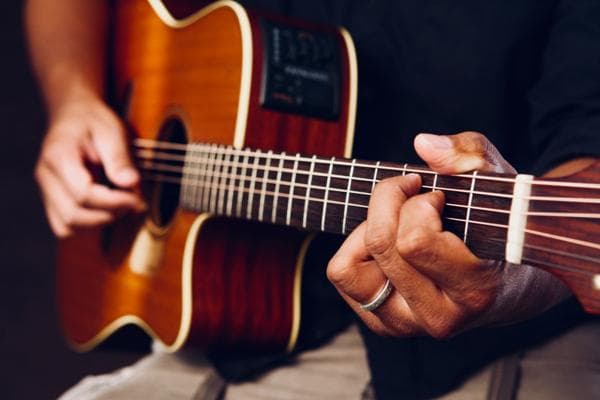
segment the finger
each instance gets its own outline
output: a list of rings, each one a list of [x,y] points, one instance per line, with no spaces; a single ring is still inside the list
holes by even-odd
[[[42,183],[42,191],[48,205],[47,207],[52,211],[48,213],[52,218],[51,222],[53,229],[56,228],[57,234],[62,235],[70,233],[74,230],[79,228],[96,226],[105,224],[113,221],[115,217],[113,213],[103,210],[96,210],[88,209],[78,206],[68,191],[63,185],[61,180],[56,177],[51,171],[43,169],[38,172],[39,179]]]
[[[329,263],[327,269],[327,276],[337,289],[351,297],[355,302],[365,303],[374,296],[383,285],[387,279],[385,275],[374,262],[364,245],[364,237],[366,230],[366,223],[363,222],[347,237]]]
[[[420,134],[415,137],[414,143],[415,149],[420,157],[435,171],[445,174],[457,174],[475,170],[502,173],[516,173],[514,169],[501,155],[492,143],[483,135],[477,132],[465,132],[455,135],[444,135]]]
[[[369,205],[365,243],[366,248],[382,271],[388,278],[407,306],[410,311],[411,319],[435,335],[437,334],[436,327],[430,329],[432,317],[445,311],[444,309],[448,304],[443,294],[429,278],[418,271],[401,257],[396,248],[398,242],[404,240],[398,231],[398,220],[402,221],[403,215],[401,211],[412,196],[416,195],[421,179],[407,176],[383,182],[376,187]],[[394,318],[397,314],[386,314],[386,308],[381,306],[381,310],[376,313],[387,325],[388,319]],[[443,195],[435,192],[432,196],[442,203]],[[438,221],[436,228],[441,231],[441,222]],[[417,214],[410,218],[421,218]],[[402,315],[406,318],[407,312]]]
[[[328,264],[327,273],[329,279],[349,305],[361,318],[370,329],[381,335],[409,335],[423,332],[418,327],[407,304],[397,292],[392,292],[382,305],[372,312],[362,309],[360,305],[370,302],[385,283],[387,278],[370,256],[364,246],[364,236],[366,229],[366,223],[361,223],[348,237]]]
[[[472,311],[483,310],[491,300],[490,294],[497,283],[497,271],[474,255],[458,237],[449,232],[441,232],[441,212],[442,196],[436,193],[429,193],[417,196],[408,200],[401,211],[397,249],[400,257],[421,273],[431,279],[437,287],[449,298],[440,300],[447,306],[450,313],[459,311],[446,301],[449,300]]]
[[[146,210],[146,206],[144,202],[137,193],[128,191],[112,189],[100,184],[92,184],[89,188],[89,193],[83,205],[84,207],[114,211],[129,209],[140,212]]]
[[[50,206],[50,204],[47,200],[45,203],[45,208],[48,219],[49,224],[52,231],[56,237],[61,238],[65,238],[71,235],[72,231],[64,224],[58,215],[54,210],[54,208]]]
[[[371,256],[383,257],[393,250],[395,243],[399,212],[402,205],[408,198],[418,193],[421,185],[421,179],[419,175],[413,174],[391,178],[383,181],[376,185],[370,198],[367,216],[367,230],[365,234],[365,245],[367,250]]]
[[[132,164],[122,125],[117,121],[108,122],[104,121],[95,126],[91,133],[94,146],[105,170],[107,176],[112,183],[118,187],[132,189],[139,183],[139,174]]]
[[[402,259],[434,279],[438,285],[447,286],[456,284],[461,278],[456,276],[471,270],[476,270],[481,262],[466,246],[458,237],[448,232],[442,232],[441,214],[443,206],[443,194],[439,192],[430,192],[415,196],[406,201],[400,213],[400,222],[398,228],[398,241],[396,245],[396,249]]]
[[[414,320],[407,305],[398,292],[392,292],[384,304],[372,312],[368,312],[362,309],[359,303],[346,294],[338,290],[340,294],[353,310],[370,329],[377,334],[383,336],[388,336],[403,337],[421,335],[427,332]]]
[[[76,149],[69,147],[63,150],[63,156],[58,160],[47,161],[46,164],[67,189],[76,205],[83,207],[88,207],[94,209],[102,209],[112,211],[127,209],[140,210],[144,210],[144,204],[141,198],[133,192],[111,189],[103,185],[93,182],[91,174],[84,165],[80,154],[78,154]]]

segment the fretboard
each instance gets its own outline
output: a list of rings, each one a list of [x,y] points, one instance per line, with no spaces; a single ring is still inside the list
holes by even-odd
[[[389,177],[416,173],[422,176],[422,192],[438,190],[444,192],[446,201],[443,216],[445,228],[463,239],[476,254],[482,257],[504,258],[514,182],[511,177],[499,175],[479,175],[475,173],[451,176],[440,175],[422,166],[351,159],[312,157],[247,149],[241,150],[216,145],[190,144],[179,154],[152,151],[140,164],[151,179],[180,184],[180,206],[189,210],[289,226],[312,231],[348,234],[366,218],[371,193],[378,182]]]

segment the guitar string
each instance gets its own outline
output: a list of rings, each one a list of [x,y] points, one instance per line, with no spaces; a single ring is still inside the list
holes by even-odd
[[[194,174],[186,173],[183,168],[164,164],[144,161],[139,167],[145,170],[160,172],[166,172],[183,173],[183,177],[187,176],[192,185],[195,179],[199,179],[208,175],[202,173]],[[596,219],[600,218],[600,213],[584,213],[562,212],[538,212],[530,211],[526,213],[521,213],[521,215],[550,217],[563,217]],[[293,186],[291,182],[283,182],[266,177],[266,174],[261,177],[256,177],[255,181],[265,184],[278,184],[289,187]],[[217,172],[210,175],[216,178],[224,178],[231,181],[238,180],[244,176],[227,172]],[[346,193],[370,197],[371,193],[352,190],[348,191],[344,189],[329,187],[327,190],[345,194]],[[510,210],[460,205],[455,205],[458,207],[472,208],[478,210],[509,214]],[[446,192],[465,193],[469,193],[472,191],[459,189],[449,188],[437,185],[434,189]],[[326,190],[327,186],[311,185],[311,189]],[[473,194],[487,196],[491,192],[473,191]],[[307,188],[307,184],[294,182],[294,185]],[[230,166],[238,167],[245,164],[235,163],[230,163]],[[422,188],[429,189],[433,189],[433,186],[426,185],[422,185]],[[563,201],[571,201],[571,198],[559,198]],[[268,168],[257,168],[264,171]],[[535,196],[530,196],[529,199],[536,198]],[[296,175],[302,175],[297,172]]]
[[[527,196],[522,198],[534,201],[561,202],[590,203],[595,204],[600,204],[600,198],[584,198],[564,197],[542,196]],[[152,163],[158,167],[156,168],[160,171],[159,167],[170,172],[185,173],[185,166],[177,166],[161,163]],[[474,194],[491,197],[495,197],[509,199],[513,199],[513,195],[494,192],[475,191]],[[464,193],[469,194],[472,192],[468,189],[444,188],[448,192]],[[227,167],[244,165],[243,163],[227,162],[225,161],[219,164],[220,167]],[[372,178],[353,177],[351,181],[372,183]],[[274,165],[258,164],[256,168],[262,171],[269,169],[271,171]],[[350,180],[347,176],[332,174],[332,178],[343,180]],[[326,178],[328,174],[320,172],[312,172],[313,176],[318,176]],[[148,153],[148,158],[140,160],[143,162],[148,162],[158,157],[151,157]],[[303,170],[298,170],[299,175],[308,175],[310,172]],[[366,195],[370,195],[370,192],[356,192],[353,194]],[[292,173],[291,169],[283,167],[282,171],[288,173]],[[208,163],[212,163],[212,160],[201,158]],[[191,174],[195,176],[203,176],[202,173],[197,174]],[[193,162],[200,163],[200,158]],[[413,171],[407,168],[407,172],[413,172]],[[479,181],[480,174],[476,177]],[[399,174],[402,170],[396,170]],[[206,152],[207,156],[211,154]],[[272,159],[276,159],[274,156]],[[456,177],[456,175],[450,177]]]
[[[187,151],[191,147],[205,147],[207,150],[211,145],[200,143],[183,144],[153,140],[149,139],[135,138],[134,145],[145,149],[149,148],[158,148]],[[541,185],[565,187],[593,189],[600,189],[600,184],[580,182],[569,182],[540,180],[531,181],[535,185]],[[511,183],[516,183],[514,178],[487,176],[478,176],[478,180],[487,180]],[[316,158],[316,162],[336,165],[338,166],[351,167],[351,161],[338,160],[334,161]],[[253,150],[246,148],[242,150],[233,148],[231,145],[216,145],[216,151],[253,152]],[[273,153],[273,159],[283,158],[285,160],[292,162],[295,156],[292,156]],[[406,171],[427,174],[438,174],[433,171],[425,169],[418,169],[414,168]],[[381,169],[397,172],[403,171],[401,168],[385,166],[380,166]],[[313,159],[302,155],[298,161],[310,162]],[[472,178],[472,174],[456,174],[455,177],[468,178]],[[373,165],[367,164],[355,164],[359,167],[364,167],[373,168]]]
[[[574,258],[578,260],[596,263],[600,263],[600,258],[596,257],[592,257],[554,249],[545,246],[533,245],[524,243],[523,246],[530,249],[537,250],[557,255]],[[486,238],[486,240],[503,244],[506,242],[500,239],[494,238]]]
[[[527,211],[517,215],[540,217],[597,219],[600,219],[600,213],[585,213],[563,212],[551,212]],[[254,180],[258,183],[275,185],[279,182],[280,186],[289,187],[295,186],[307,189],[325,190],[326,186],[312,185],[296,182],[291,183],[285,182],[281,182],[277,180],[263,177],[255,177]],[[506,209],[494,208],[459,204],[446,202],[446,206],[476,210],[510,215],[510,210]],[[236,175],[218,172],[210,175],[216,178],[223,178],[232,182],[240,179],[241,175]],[[355,194],[359,195],[370,196],[370,193],[355,191],[329,187],[329,191],[345,194]],[[188,178],[186,178],[186,185],[198,185],[199,179],[209,175],[199,174],[195,174],[190,177],[187,173]],[[449,192],[456,191],[454,189],[437,186],[422,185],[422,188]],[[142,165],[141,168],[147,171],[166,172],[171,170],[167,168],[161,169]],[[474,194],[487,193],[483,192],[474,191]],[[171,177],[174,179],[181,179],[177,177]],[[205,184],[200,186],[206,188]],[[212,186],[208,185],[209,189]]]
[[[521,258],[525,263],[529,263],[541,265],[547,268],[565,271],[567,272],[583,274],[589,276],[595,276],[596,274],[586,270],[579,268],[568,267],[546,261],[541,261],[534,258],[526,257]]]
[[[541,232],[525,229],[526,232],[537,236],[541,236],[560,241],[600,250],[600,244],[579,240],[564,236],[554,235],[549,235]],[[507,230],[508,229],[508,225],[487,222],[475,220],[469,220],[469,223],[499,228]],[[172,183],[180,183],[179,179],[166,176],[156,175],[150,177],[153,181]],[[309,197],[308,201],[341,205],[340,206],[347,204],[345,202]],[[223,187],[207,185],[197,185],[195,186],[207,188],[206,187],[220,190],[227,187],[226,185],[221,185]],[[350,203],[348,206],[350,207],[362,209],[367,209],[369,206]],[[467,220],[451,217],[443,217],[447,220],[464,223]],[[236,189],[236,193],[250,193],[251,189],[245,188],[241,189],[240,188]],[[305,196],[300,196],[292,195],[293,199],[300,200],[306,200]],[[291,194],[281,193],[278,196],[289,198]],[[269,191],[265,191],[266,194],[271,195],[274,194]]]
[[[524,247],[536,249],[540,251],[557,254],[576,259],[600,263],[600,258],[583,256],[575,253],[565,252],[559,251],[542,246],[535,246],[524,244]],[[589,271],[582,268],[573,268],[554,264],[550,265],[546,262],[533,259],[524,258],[525,261],[531,262],[543,265],[549,268],[559,269],[576,273],[581,273],[589,276],[590,275],[595,275]],[[506,231],[509,227],[506,225],[490,223],[476,220],[470,220],[469,223],[499,228]],[[551,235],[550,239],[572,242],[571,238],[567,238]],[[445,219],[463,223],[467,222],[465,219],[451,218],[446,217]],[[544,233],[526,229],[526,232],[533,235],[544,235]],[[503,244],[506,243],[498,239],[490,238],[487,240],[495,241]],[[322,202],[324,199],[309,199],[312,201]],[[584,243],[574,243],[585,246],[587,245]],[[283,198],[290,195],[282,194]],[[593,247],[597,249],[600,249],[597,245]],[[297,196],[293,196],[296,199],[300,198]],[[339,204],[345,204],[341,202],[337,202]],[[595,244],[589,243],[593,246]]]

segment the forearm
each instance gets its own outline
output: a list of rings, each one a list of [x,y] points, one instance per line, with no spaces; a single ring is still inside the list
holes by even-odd
[[[107,24],[109,7],[105,0],[27,0],[25,13],[27,34],[33,67],[40,83],[51,119],[59,113],[62,107],[83,98],[102,97],[104,82]]]

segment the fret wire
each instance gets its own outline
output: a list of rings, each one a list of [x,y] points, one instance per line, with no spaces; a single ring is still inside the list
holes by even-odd
[[[216,153],[210,151],[206,166],[206,171],[205,175],[202,180],[203,184],[202,207],[204,211],[209,211],[210,188],[209,181],[210,175],[210,171],[214,169],[214,164],[213,160],[216,156]]]
[[[530,229],[526,229],[526,233],[538,236],[546,237],[555,240],[567,242],[585,247],[588,247],[600,250],[600,244],[580,240],[557,235],[548,234]],[[498,228],[506,230],[508,229],[508,225],[475,220],[471,219],[468,223]],[[182,178],[176,178],[160,175],[154,175],[153,177],[160,181],[168,181],[173,183],[177,183],[181,182]],[[349,203],[349,207],[353,208],[366,210],[369,206],[359,204]],[[467,221],[464,219],[449,217],[443,217],[443,219],[462,223]],[[324,199],[312,198],[307,199],[314,202],[324,202]],[[332,200],[328,200],[329,203],[334,204],[342,205],[345,203]],[[245,189],[245,188],[240,191],[247,192],[251,189]],[[300,199],[304,197],[294,196],[295,199]],[[282,194],[284,197],[289,195]],[[251,217],[246,219],[252,219]]]
[[[335,160],[335,157],[331,157],[331,162],[329,166],[329,170],[328,174],[325,188],[324,201],[322,212],[321,230],[325,232],[326,208],[327,210],[328,200],[328,195],[330,186],[331,178],[332,171]]]
[[[512,195],[500,193],[478,191],[475,194],[488,196],[493,197],[512,198]],[[165,168],[174,172],[178,172],[176,168],[166,164],[154,163],[153,165],[157,166],[157,168],[161,168],[164,166]],[[470,191],[466,189],[448,188],[444,188],[445,191],[450,191],[460,193],[470,193]],[[368,178],[354,177],[354,181],[366,182],[373,183],[373,178]],[[347,176],[341,175],[332,174],[331,177],[332,178],[343,180],[348,180]],[[312,175],[326,178],[328,176],[327,173],[314,172]],[[363,195],[370,195],[366,192],[361,192],[353,191],[354,194]],[[266,169],[259,165],[258,168],[260,171]],[[290,172],[290,170],[284,169],[284,172]],[[374,183],[380,182],[382,180],[378,180]],[[566,201],[571,201],[569,197]],[[423,187],[428,187],[430,186],[423,185]],[[144,163],[145,166],[150,164]],[[552,200],[555,201],[561,201],[559,200]],[[597,201],[600,202],[600,199]]]
[[[584,213],[562,212],[544,212],[530,211],[525,214],[519,214],[523,215],[541,217],[562,217],[596,219],[600,218],[600,213]],[[508,209],[498,209],[476,206],[471,206],[471,210],[476,210],[500,213],[509,214]],[[349,191],[332,187],[328,190],[350,194],[354,194],[358,195],[369,196],[369,193],[350,190]],[[280,186],[289,186],[295,188],[296,187],[307,188],[308,184],[297,183],[295,179],[290,183],[283,182]],[[448,192],[452,192],[453,188],[437,187],[424,185],[421,187],[425,189],[438,190]],[[450,206],[458,208],[468,208],[468,205],[464,205],[453,203],[445,203],[445,206]],[[487,192],[474,191],[474,195],[485,195]],[[275,183],[275,180],[265,180],[269,183]],[[318,189],[323,189],[326,187],[314,187]],[[245,171],[244,170],[240,176],[244,176]],[[462,192],[469,193],[468,189]],[[241,212],[237,214],[241,216]]]
[[[473,171],[472,178],[470,190],[467,207],[466,216],[466,221],[465,223],[463,239],[464,243],[468,242],[467,241],[468,229],[471,209],[473,197],[473,193],[474,191],[477,173],[477,171]]]
[[[218,212],[222,214],[224,213],[225,201],[225,196],[227,190],[223,189],[218,191],[218,195],[217,208]],[[223,176],[219,179],[220,185],[228,186],[227,181],[228,177],[231,181],[231,177],[234,176],[230,168],[229,170],[227,166],[223,166],[221,171]],[[230,161],[232,153],[228,152],[223,155],[223,159],[224,163],[229,159]]]
[[[346,234],[346,227],[347,215],[349,199],[350,194],[351,186],[354,170],[355,158],[354,160],[353,158],[352,163],[350,170],[347,188],[346,193],[344,209],[343,213],[342,228],[342,234]]]
[[[436,190],[437,182],[439,174],[435,172],[432,185],[431,190],[433,192],[437,191]]]
[[[600,189],[600,184],[577,182],[569,182],[551,181],[540,179],[532,181],[532,185],[542,185],[568,187],[595,189]],[[483,175],[479,175],[478,180],[485,180],[509,183],[513,183],[515,182],[514,178]],[[170,148],[173,145],[184,152],[190,145],[182,145],[166,142],[159,142],[164,144],[163,145],[154,147]],[[435,173],[434,171],[427,169],[418,169],[418,166],[406,171],[411,172],[430,175]],[[349,166],[351,162],[338,159],[335,165],[344,166]],[[397,167],[382,166],[381,169],[400,172]],[[472,174],[457,174],[451,176],[463,178],[471,178]],[[371,164],[363,163],[365,164],[358,164],[355,166],[371,168]],[[326,164],[329,162],[325,159],[317,159],[317,162]],[[310,161],[309,156],[305,156],[299,161]],[[139,138],[134,141],[149,141],[146,139],[139,139]],[[279,154],[274,154],[274,158],[278,158]],[[209,146],[206,144],[198,144],[204,146]],[[252,150],[250,151],[258,152],[258,150]],[[225,146],[218,146],[222,148]]]
[[[271,157],[273,153],[270,149],[265,160],[266,166],[263,172],[263,176],[267,179],[262,182],[259,200],[259,211],[258,220],[263,222],[264,214],[264,204],[266,195],[267,185],[267,181],[269,179],[269,175],[271,164],[270,166],[271,161]]]
[[[227,200],[226,215],[231,216],[233,212],[233,204],[234,190],[236,182],[236,176],[238,176],[237,171],[237,166],[232,166],[231,169],[231,173],[232,177],[230,179]],[[234,165],[239,161],[240,154],[236,153],[234,157]]]
[[[204,188],[204,193],[202,203],[205,211],[209,211],[210,205],[210,197],[211,191],[210,180],[213,176],[211,174],[211,170],[214,174],[214,168],[216,156],[216,152],[211,152],[208,159],[207,168],[203,181],[205,183]]]
[[[207,190],[208,190],[208,186],[203,185],[194,189],[192,192],[192,202],[198,206],[202,206],[202,197]],[[192,165],[194,165],[198,168],[208,168],[208,165],[204,164],[202,159],[198,157],[196,160],[194,160]],[[204,177],[195,175],[193,171],[191,171],[190,174],[191,177],[196,177],[195,181],[200,184],[202,179],[207,179]],[[196,154],[200,151],[198,147],[195,147],[192,155]]]
[[[528,196],[523,198],[533,201],[562,202],[571,202],[596,204],[600,204],[600,199],[594,198],[555,197],[549,196]],[[483,196],[513,199],[513,194],[509,194],[481,191],[475,191],[474,194]],[[463,193],[470,193],[470,190],[464,189],[441,187],[437,188],[438,189],[448,192]],[[166,164],[154,163],[154,165],[176,172],[182,172],[181,168],[174,167]],[[370,178],[364,178],[356,177],[352,180],[372,183],[374,181]],[[349,179],[345,176],[332,174],[332,178],[341,179]],[[313,174],[316,176],[326,177],[328,174],[316,172]],[[360,195],[369,195],[365,192],[357,192],[355,191],[352,193]],[[148,165],[149,161],[144,161],[142,165]],[[429,188],[432,186],[423,185],[422,188]],[[478,180],[481,180],[482,175],[478,175]],[[447,177],[455,177],[458,175],[450,175]],[[259,165],[259,169],[263,169]],[[284,169],[285,172],[290,171]]]
[[[405,176],[407,171],[407,167],[408,165],[409,164],[405,163],[402,170],[402,176]]]
[[[286,217],[286,225],[290,225],[292,208],[293,208],[293,204],[295,185],[296,176],[300,155],[299,153],[296,153],[296,158],[294,161],[292,172],[291,183],[290,187],[287,210]]]
[[[250,183],[250,189],[248,197],[249,198],[247,210],[247,218],[251,220],[252,214],[252,209],[255,192],[255,188],[257,176],[257,168],[259,160],[259,156],[254,156],[254,159],[252,171]],[[260,154],[260,150],[259,153],[257,154]]]
[[[283,164],[283,156],[279,161],[274,192],[275,192],[273,202],[271,219],[273,223],[276,222],[276,216],[278,200],[278,194],[281,180]],[[283,154],[285,157],[285,151]]]
[[[377,161],[375,168],[374,173],[372,180],[371,191],[370,193],[372,194],[374,190],[375,186],[378,181],[377,177],[378,175],[379,168],[381,163],[380,161]]]
[[[597,218],[597,214],[581,213],[572,213],[568,214],[540,212],[533,212],[533,211],[526,215],[537,216],[546,216],[551,217],[556,216],[560,217],[561,216],[567,217],[571,216],[575,218]],[[534,196],[523,197],[535,201],[562,202],[580,202],[578,198],[562,197]],[[470,190],[451,188],[440,186],[436,186],[422,185],[421,187],[424,189],[438,190],[443,192],[458,193],[464,193],[471,194]],[[490,192],[480,191],[474,190],[473,195],[492,197],[499,197],[512,200],[513,196]],[[370,196],[370,193],[365,192],[361,192],[354,190],[350,190],[350,194],[362,196]],[[306,188],[310,185],[307,184],[297,183],[294,180],[293,185]],[[330,191],[347,193],[344,189],[340,189],[331,187]],[[293,183],[282,182],[281,185],[285,186],[285,185],[289,186]],[[368,181],[374,181],[373,188],[376,181],[369,178]],[[276,181],[268,180],[267,183],[273,183]],[[355,176],[352,180],[359,180]],[[318,174],[321,176],[328,174]],[[479,209],[476,207],[471,207],[474,209]],[[247,160],[246,163],[242,163],[241,165],[247,164]],[[320,187],[319,189],[324,189],[324,187]],[[593,201],[597,199],[589,199]]]
[[[306,192],[306,196],[305,200],[303,218],[303,225],[302,223],[303,228],[306,228],[307,220],[307,214],[309,202],[309,198],[311,189],[313,175],[314,171],[315,163],[316,156],[313,156],[311,161]]]
[[[244,155],[244,160],[242,164],[242,167],[240,175],[239,183],[239,187],[245,188],[248,161],[249,159],[249,152],[245,150]],[[237,199],[236,212],[236,216],[241,217],[242,213],[243,199],[243,194],[239,193]]]
[[[222,168],[221,164],[223,163],[223,153],[218,152],[216,159],[215,157],[215,162],[214,173],[211,180],[211,186],[210,207],[209,205],[211,211],[218,211],[216,207],[217,207],[217,201],[218,195],[220,191],[219,186],[219,180],[220,176],[219,176],[222,172]]]

